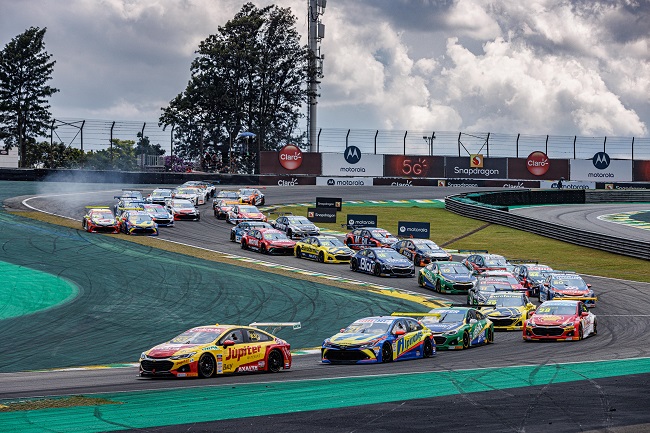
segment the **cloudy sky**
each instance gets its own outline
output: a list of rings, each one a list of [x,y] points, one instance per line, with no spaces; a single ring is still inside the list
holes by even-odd
[[[648,137],[650,125],[650,4],[648,0],[329,0],[322,19],[326,33],[321,45],[325,58],[317,125],[322,128],[407,129],[565,135]],[[32,26],[47,27],[46,50],[57,60],[51,84],[62,90],[51,99],[52,114],[57,118],[121,120],[157,122],[161,108],[186,87],[192,59],[200,41],[213,34],[242,7],[243,2],[231,0],[2,0],[0,7],[0,46]],[[297,18],[297,29],[307,40],[307,0],[253,1],[259,7],[272,3],[292,9]]]

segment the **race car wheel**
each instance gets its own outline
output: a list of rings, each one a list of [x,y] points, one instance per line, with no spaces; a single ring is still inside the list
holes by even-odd
[[[207,378],[213,376],[215,372],[216,363],[214,357],[208,353],[204,353],[199,359],[197,369],[198,367],[198,374],[200,378]]]
[[[278,350],[274,350],[269,353],[267,361],[267,371],[272,373],[276,373],[280,371],[283,367],[283,356]]]
[[[87,230],[86,222],[85,218],[83,221],[82,219],[82,228],[85,230]]]
[[[420,255],[418,254],[416,254],[414,258],[414,265],[417,266],[421,266],[422,259]]]
[[[351,245],[352,247],[352,242],[348,237],[345,242],[348,247],[351,248],[352,248]]]
[[[325,261],[324,253],[322,252],[320,252],[318,256],[318,260],[320,263],[324,263]]]
[[[420,274],[418,277],[418,284],[420,287],[424,287],[425,285],[423,276]]]
[[[233,243],[236,239],[236,237],[234,233],[232,231],[230,235],[230,239]]]
[[[267,254],[267,250],[266,246],[262,244],[260,247],[260,253],[265,254]]]
[[[245,250],[248,248],[246,242],[247,241],[242,241],[241,244],[241,248]]]
[[[357,272],[359,268],[358,266],[358,262],[356,260],[352,260],[350,266],[351,266],[351,270]]]
[[[424,358],[428,358],[432,356],[433,354],[433,346],[431,341],[428,337],[424,342],[423,345],[423,356]]]
[[[260,206],[264,206],[265,204],[265,198],[262,198],[260,204]]]
[[[463,333],[462,341],[463,345],[463,349],[468,349],[470,346],[470,338],[468,330]]]
[[[486,338],[486,343],[493,343],[494,341],[494,331],[492,327],[490,327],[489,329],[488,327]]]
[[[580,324],[578,328],[578,340],[582,340],[584,337],[584,333],[582,325]]]
[[[386,363],[394,361],[393,360],[393,352],[392,348],[390,344],[386,342],[382,347],[382,363]]]
[[[378,276],[382,275],[381,274],[381,266],[379,264],[375,264],[374,268],[373,269],[373,275]]]
[[[288,229],[287,232],[287,236],[289,239],[293,239],[292,238],[293,235],[292,230]]]
[[[442,291],[441,283],[440,280],[437,280],[436,283],[436,292],[441,293]]]
[[[597,335],[597,322],[595,319],[593,325],[593,330],[592,335]]]
[[[297,247],[295,251],[295,255],[297,258],[301,258],[302,254],[301,252],[301,248],[299,247]]]

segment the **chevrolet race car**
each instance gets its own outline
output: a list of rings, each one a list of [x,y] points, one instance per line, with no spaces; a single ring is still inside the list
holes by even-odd
[[[485,277],[477,280],[476,285],[469,290],[467,296],[467,305],[475,305],[484,304],[487,300],[490,294],[499,291],[509,292],[512,291],[511,285],[507,280]]]
[[[239,195],[240,203],[244,204],[248,204],[256,206],[263,206],[265,203],[265,197],[263,193],[259,189],[253,188],[240,188],[239,191]]]
[[[159,227],[161,226],[172,227],[174,226],[174,220],[173,216],[163,205],[152,203],[145,203],[143,206],[145,212],[149,214]]]
[[[494,341],[494,326],[490,320],[481,312],[474,308],[468,307],[452,307],[437,308],[433,309],[419,320],[422,324],[431,330],[437,349],[467,349],[474,346],[491,343]]]
[[[349,263],[352,257],[355,253],[352,249],[348,248],[341,240],[333,236],[309,236],[302,239],[296,243],[294,251],[297,258],[307,258],[316,260],[322,263]]]
[[[136,210],[127,210],[122,213],[118,219],[120,226],[120,230],[124,233],[129,235],[136,234],[145,234],[153,236],[158,236],[158,226],[147,212]]]
[[[205,204],[205,193],[195,188],[185,187],[179,187],[172,191],[172,197],[175,199],[188,200],[192,202],[196,206],[200,205]]]
[[[448,261],[450,262],[433,262],[420,270],[418,276],[418,284],[422,287],[432,289],[439,293],[462,294],[467,294],[470,289],[473,288],[477,281],[477,277],[460,262]]]
[[[415,269],[412,262],[396,251],[391,248],[377,248],[371,247],[359,251],[350,259],[350,266],[352,271],[358,271],[379,276],[392,276],[413,277],[415,274]]]
[[[506,270],[486,270],[478,273],[477,277],[480,281],[481,278],[497,279],[501,279],[508,282],[511,286],[511,290],[514,291],[526,292],[528,294],[526,289],[514,275],[510,272]]]
[[[100,232],[109,233],[119,233],[119,224],[113,214],[108,207],[95,206],[87,207],[86,213],[84,216],[82,222],[83,229],[91,233],[96,233]]]
[[[242,221],[249,221],[253,220],[266,222],[267,218],[256,206],[250,205],[234,205],[231,209],[226,216],[226,221],[229,223],[236,224]]]
[[[230,373],[263,371],[275,373],[291,367],[292,360],[289,343],[259,328],[268,326],[277,327],[290,326],[294,329],[300,329],[300,322],[291,323],[254,323],[249,326],[229,325],[218,324],[195,327],[184,332],[171,340],[156,346],[140,355],[140,376],[165,376],[205,378]]]
[[[562,271],[554,271],[547,274],[545,281],[540,290],[540,294],[539,298],[540,302],[567,297],[576,297],[583,298],[585,304],[589,307],[595,307],[596,298],[590,284],[587,284],[582,277],[574,272]]]
[[[230,237],[230,241],[240,243],[242,237],[244,233],[251,229],[256,228],[273,228],[269,223],[258,221],[243,221],[238,224],[231,229]]]
[[[487,307],[480,309],[493,323],[496,330],[519,330],[523,327],[523,322],[528,319],[536,307],[532,304],[527,296],[521,292],[496,292],[488,295],[486,302]]]
[[[503,256],[495,254],[490,254],[486,251],[482,251],[482,252],[471,254],[461,261],[469,269],[475,271],[481,271],[493,269],[506,269],[510,266],[507,261]]]
[[[352,231],[346,234],[345,243],[350,248],[357,250],[367,247],[384,247],[389,248],[399,240],[386,230],[374,227],[362,227],[353,229]]]
[[[350,364],[383,363],[418,358],[428,358],[436,354],[436,349],[432,337],[431,331],[414,319],[409,317],[375,316],[357,320],[347,327],[323,342],[321,350],[321,358],[323,363],[332,364]]]
[[[166,199],[172,198],[172,189],[154,189],[151,194],[146,197],[145,201],[148,203],[152,203],[164,205]]]
[[[416,266],[424,266],[433,261],[447,261],[452,260],[451,255],[438,246],[436,243],[428,239],[403,239],[393,244],[392,248],[413,261]]]
[[[173,215],[174,220],[189,220],[200,221],[200,212],[194,205],[191,201],[187,200],[177,199],[168,199],[165,206],[168,211]]]
[[[597,323],[596,316],[590,312],[585,303],[581,300],[550,300],[542,303],[531,317],[525,321],[522,330],[524,341],[537,340],[556,340],[560,341],[571,340],[580,340],[589,336],[597,334]]]
[[[539,297],[540,289],[544,282],[547,273],[551,272],[552,268],[546,265],[542,265],[535,263],[524,263],[515,266],[513,273],[523,286],[528,289],[530,296],[534,296]]]
[[[270,228],[253,228],[243,234],[241,238],[241,249],[251,249],[256,250],[263,254],[267,253],[272,254],[288,254],[293,255],[295,245],[295,241],[288,238],[284,232]]]
[[[320,229],[306,217],[302,216],[295,216],[291,214],[287,215],[280,215],[276,220],[269,222],[273,227],[286,233],[289,238],[302,238],[306,236],[316,236],[320,234]]]

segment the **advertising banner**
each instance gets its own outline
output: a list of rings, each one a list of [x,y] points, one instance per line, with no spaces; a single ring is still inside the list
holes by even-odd
[[[259,184],[265,186],[271,186],[292,187],[300,185],[316,185],[316,176],[259,176]]]
[[[335,208],[308,208],[307,213],[307,218],[313,222],[325,222],[329,223],[336,222],[337,213]]]
[[[445,175],[447,178],[466,179],[507,179],[507,158],[481,158],[480,163],[468,157],[445,157]],[[474,165],[482,165],[482,167],[471,167],[472,163]]]
[[[392,186],[399,187],[422,186],[438,186],[438,179],[420,178],[404,178],[384,177],[379,178],[373,178],[373,185],[378,186]]]
[[[569,159],[550,159],[541,151],[531,153],[527,158],[508,158],[508,162],[507,166],[509,179],[538,180],[557,180],[561,178],[569,179]]]
[[[596,189],[596,182],[588,181],[568,181],[564,180],[563,183],[563,189]],[[557,189],[558,185],[557,186],[557,181],[540,181],[540,188],[546,188]]]
[[[486,187],[509,188],[540,188],[540,181],[512,180],[486,180],[482,182],[482,186]]]
[[[322,159],[320,153],[309,153],[300,151],[300,149],[292,145],[287,145],[277,152],[270,152],[266,151],[260,152],[260,174],[290,174],[294,175],[299,174],[320,175],[321,171]]]
[[[357,146],[348,146],[343,153],[322,153],[322,175],[327,176],[383,176],[383,155],[367,154],[363,154]]]
[[[596,182],[596,189],[617,190],[635,190],[650,189],[650,183],[604,183]]]
[[[346,222],[349,230],[355,227],[377,227],[377,215],[352,214],[347,214]]]
[[[341,211],[342,203],[342,198],[319,197],[316,197],[316,208],[334,208],[338,211]]]
[[[634,160],[633,163],[633,181],[650,181],[650,161],[646,160]]]
[[[373,178],[355,177],[316,177],[316,185],[319,186],[373,186]]]
[[[428,239],[430,236],[430,222],[410,222],[398,221],[398,236],[403,237],[413,238]]]
[[[570,179],[581,181],[598,181],[602,182],[617,181],[632,181],[632,160],[612,160],[606,152],[598,152],[589,160],[580,160],[574,159],[570,160]]]
[[[439,177],[444,177],[444,157],[440,156],[416,156],[394,155],[384,155],[384,177],[420,177],[424,178]]]

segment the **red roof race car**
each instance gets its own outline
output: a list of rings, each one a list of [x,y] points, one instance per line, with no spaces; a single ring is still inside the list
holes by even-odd
[[[345,236],[345,244],[350,248],[358,250],[367,247],[380,247],[389,248],[399,240],[385,229],[374,227],[363,227],[359,228],[355,228]]]
[[[263,253],[288,254],[293,255],[296,242],[288,238],[285,233],[275,229],[263,228],[253,228],[242,235],[241,242],[241,249],[253,249]]]
[[[580,340],[588,336],[597,334],[597,325],[596,316],[591,313],[583,301],[579,299],[573,299],[571,300],[553,300],[543,302],[536,310],[529,319],[524,322],[523,331],[523,339],[527,341],[534,340],[556,340],[560,341],[571,340]]]

